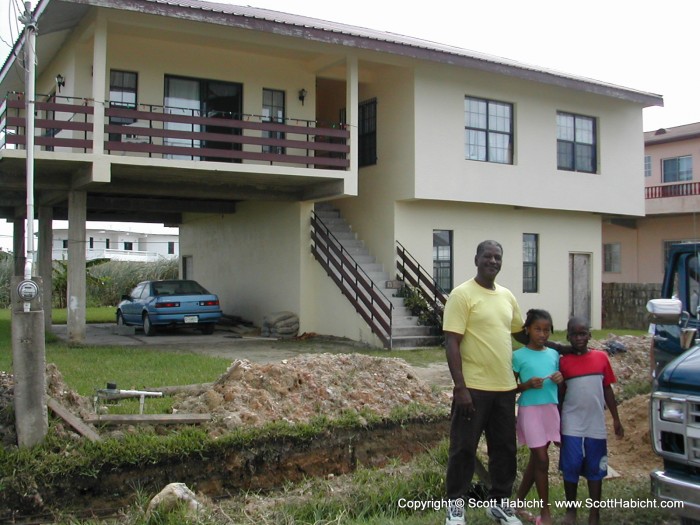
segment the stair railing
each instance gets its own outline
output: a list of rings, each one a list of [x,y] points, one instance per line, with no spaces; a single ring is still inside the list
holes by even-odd
[[[372,331],[383,343],[386,348],[392,349],[392,316],[393,305],[388,297],[375,285],[371,279],[316,214],[312,211],[311,220],[311,250],[314,256],[348,299],[360,315],[370,327]]]
[[[431,274],[424,268],[417,261],[405,248],[401,243],[397,241],[397,259],[396,263],[397,269],[397,278],[405,283],[409,284],[426,302],[429,308],[429,312],[436,326],[441,329],[444,307],[447,300],[447,295],[437,283]]]

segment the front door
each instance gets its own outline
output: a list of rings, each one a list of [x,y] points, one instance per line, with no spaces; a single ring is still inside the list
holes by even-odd
[[[578,253],[571,253],[569,256],[569,273],[570,277],[569,304],[569,315],[579,317],[591,322],[591,283],[590,260],[590,254]]]

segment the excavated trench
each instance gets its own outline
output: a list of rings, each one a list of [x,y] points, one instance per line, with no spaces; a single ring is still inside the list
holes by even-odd
[[[56,512],[80,515],[91,512],[97,515],[114,514],[118,509],[134,502],[137,490],[147,494],[155,494],[170,482],[183,482],[194,491],[215,499],[248,490],[267,490],[310,477],[322,477],[352,472],[360,465],[381,467],[394,458],[409,459],[415,454],[434,446],[447,435],[449,423],[446,417],[418,417],[398,422],[385,422],[351,428],[339,428],[301,437],[269,437],[226,449],[217,447],[184,457],[172,457],[145,465],[104,465],[90,476],[69,477],[44,485],[36,479],[37,486],[27,487],[22,493],[3,490],[0,499],[0,522],[17,523],[39,523]]]

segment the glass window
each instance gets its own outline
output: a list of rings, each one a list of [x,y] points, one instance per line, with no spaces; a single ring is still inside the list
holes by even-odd
[[[450,230],[433,230],[433,277],[438,286],[445,292],[451,291],[453,287],[453,277],[452,242],[453,232]]]
[[[129,109],[137,109],[137,90],[138,74],[134,72],[111,70],[110,75],[109,101],[110,107],[115,107]],[[130,124],[136,121],[136,119],[123,117],[112,117],[109,123]]]
[[[263,122],[273,122],[283,124],[285,123],[285,91],[269,89],[263,89],[263,101],[262,112]],[[263,153],[285,154],[285,148],[281,146],[263,145],[262,149]],[[276,131],[263,131],[261,137],[282,140],[285,138],[284,132]]]
[[[604,266],[603,271],[609,273],[621,273],[621,243],[608,243],[603,246]]]
[[[662,182],[667,183],[689,181],[693,179],[692,155],[672,158],[662,160],[662,168],[663,172],[662,177]]]
[[[523,293],[538,293],[538,234],[525,233],[523,236]]]
[[[559,112],[557,116],[557,169],[591,173],[595,173],[597,168],[596,147],[596,127],[594,118]]]
[[[133,110],[137,109],[137,92],[138,74],[133,72],[110,70],[109,102],[109,106],[113,107]],[[137,119],[129,117],[110,117],[109,124],[126,125],[135,123]],[[108,138],[111,141],[121,142],[122,138],[122,134],[118,133],[110,133]]]
[[[124,248],[122,248],[126,251],[132,251],[133,249],[133,242],[124,242],[123,244]]]
[[[375,165],[377,161],[377,100],[374,98],[360,103],[358,109],[358,163],[360,167],[371,165]]]
[[[647,177],[651,177],[652,171],[652,165],[651,156],[646,155],[644,158],[644,176]]]
[[[507,164],[513,164],[513,104],[469,97],[465,97],[464,107],[465,111],[465,159]]]
[[[170,254],[175,254],[175,242],[171,241],[169,241],[167,247],[167,253]]]

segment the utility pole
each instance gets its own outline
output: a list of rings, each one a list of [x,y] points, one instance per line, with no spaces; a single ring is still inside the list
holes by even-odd
[[[26,75],[25,98],[26,126],[25,130],[26,148],[26,219],[27,223],[25,249],[26,259],[23,278],[14,277],[12,281],[12,335],[15,420],[19,447],[29,447],[42,443],[48,431],[48,417],[46,395],[44,315],[41,298],[41,280],[33,276],[35,255],[34,222],[34,148],[35,120],[36,22],[31,11],[31,3],[26,1],[24,14],[18,18],[25,26],[24,38]]]

